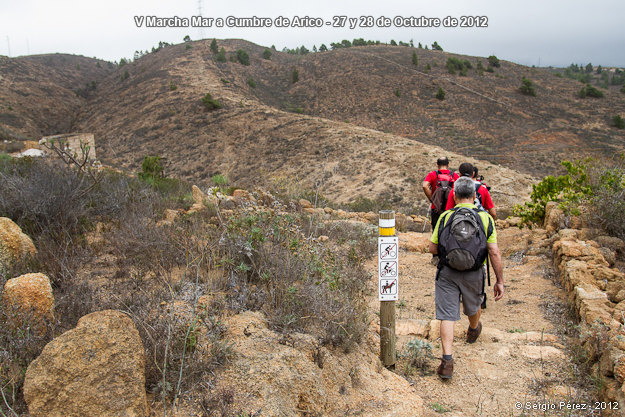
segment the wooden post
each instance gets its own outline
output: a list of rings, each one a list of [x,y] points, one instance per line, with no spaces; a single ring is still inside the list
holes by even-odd
[[[394,369],[396,360],[396,336],[395,313],[395,301],[382,301],[382,295],[385,290],[383,290],[383,266],[389,263],[382,260],[382,239],[379,239],[378,251],[379,255],[380,293],[380,358],[384,366],[388,368]],[[395,237],[395,212],[387,209],[379,212],[379,234],[380,238],[389,237]],[[398,266],[396,261],[395,264],[395,284],[397,284]],[[395,260],[397,256],[398,248],[396,243],[395,248]],[[397,294],[397,286],[394,293]],[[388,280],[385,281],[388,286]]]

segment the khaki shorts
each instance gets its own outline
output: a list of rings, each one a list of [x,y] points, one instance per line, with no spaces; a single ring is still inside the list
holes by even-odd
[[[467,271],[463,272],[457,271],[444,266],[439,273],[435,286],[436,319],[441,320],[457,321],[460,320],[460,296],[462,296],[463,311],[465,315],[470,316],[476,314],[480,307],[482,302],[483,270],[482,268],[476,271]]]

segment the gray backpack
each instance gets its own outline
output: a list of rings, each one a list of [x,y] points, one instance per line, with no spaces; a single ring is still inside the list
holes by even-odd
[[[487,231],[485,232],[479,213],[479,209],[472,209],[464,207],[452,209],[452,213],[442,228],[439,224],[438,237],[439,262],[438,269],[447,266],[458,271],[474,271],[480,269],[488,254],[487,245],[487,239],[493,232],[493,226],[489,219]]]

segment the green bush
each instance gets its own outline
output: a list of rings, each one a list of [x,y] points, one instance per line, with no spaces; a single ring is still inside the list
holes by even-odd
[[[207,111],[216,110],[216,109],[220,109],[222,108],[222,104],[216,100],[212,98],[211,94],[207,93],[202,99],[202,101]]]
[[[120,77],[121,81],[124,81],[129,78],[129,73],[126,69],[123,74]]]
[[[623,85],[623,87],[619,90],[623,93],[625,93],[625,85]]]
[[[269,60],[271,59],[271,56],[272,54],[270,49],[266,48],[263,53],[263,55],[262,55],[264,59]]]
[[[401,95],[399,88],[397,88],[394,90],[394,94],[398,97],[402,96]]]
[[[217,44],[216,39],[213,39],[210,45],[210,49],[213,54],[217,54],[219,53],[219,49]],[[223,46],[222,49],[223,51]],[[225,51],[224,52],[225,54]]]
[[[625,121],[620,115],[616,115],[612,117],[612,120],[613,126],[620,129],[624,129],[625,127]]]
[[[440,100],[444,100],[445,98],[445,93],[441,87],[438,88],[438,89],[435,97]]]
[[[501,67],[500,66],[500,60],[494,55],[492,55],[488,57],[489,66],[497,68]]]
[[[217,59],[218,62],[225,62],[227,61],[226,57],[226,53],[224,48],[222,47],[219,51],[216,59]]]
[[[170,81],[170,86],[169,86],[171,91],[175,91],[177,88],[176,83],[175,85],[173,81]]]
[[[253,78],[249,78],[247,81],[247,84],[252,88],[256,88],[256,83],[254,79]]]
[[[211,180],[213,181],[214,185],[219,186],[219,187],[224,186],[228,184],[228,179],[226,175],[220,174],[216,174],[212,176]]]
[[[248,54],[245,50],[241,49],[238,49],[236,53],[236,57],[237,61],[243,65],[248,66],[250,65],[250,59]]]
[[[529,79],[524,77],[522,77],[522,84],[519,88],[519,90],[522,94],[532,96],[536,96],[536,92],[535,91],[533,82]]]
[[[299,73],[297,69],[297,68],[294,67],[292,70],[291,75],[291,79],[292,83],[296,83],[299,79]]]
[[[418,66],[418,58],[416,52],[413,52],[412,57],[412,64],[416,66]]]
[[[433,45],[432,43],[432,48],[431,48],[432,50],[443,51],[443,48],[436,42],[438,41],[434,41]]]
[[[591,84],[588,84],[580,90],[578,94],[580,98],[590,97],[597,98],[601,98],[604,96],[603,92],[602,92],[595,87],[590,85]]]

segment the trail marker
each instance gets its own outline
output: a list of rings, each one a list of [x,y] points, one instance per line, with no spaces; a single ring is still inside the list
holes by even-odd
[[[384,366],[388,368],[395,368],[396,358],[395,300],[398,300],[398,273],[399,269],[398,258],[398,239],[395,233],[395,215],[394,211],[384,210],[379,212],[378,264],[378,276],[379,286],[378,286],[380,306],[380,358]]]

